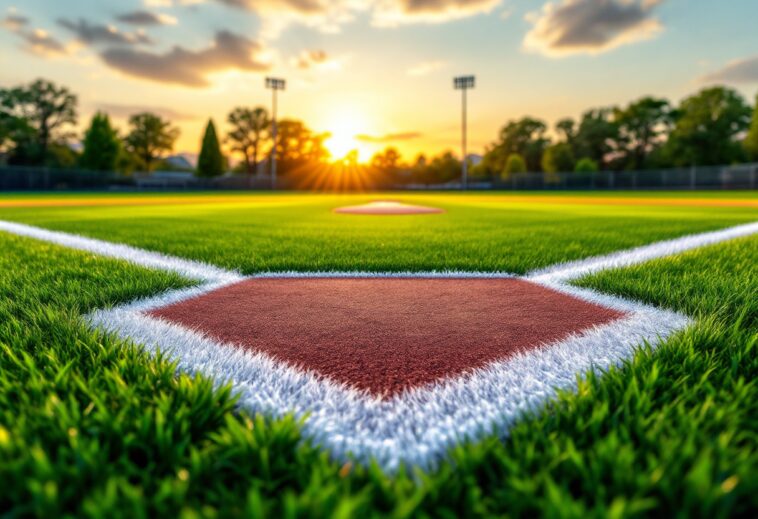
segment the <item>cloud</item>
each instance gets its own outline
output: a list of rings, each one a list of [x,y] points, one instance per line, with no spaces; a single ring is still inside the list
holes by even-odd
[[[105,44],[126,45],[146,44],[150,45],[154,43],[147,35],[141,32],[128,33],[119,31],[116,27],[99,24],[93,24],[84,19],[80,18],[77,22],[65,19],[58,19],[58,24],[73,33],[81,43],[89,45]]]
[[[96,104],[96,109],[107,113],[113,117],[118,118],[127,118],[137,113],[148,112],[154,113],[167,119],[177,121],[194,120],[199,118],[199,116],[173,110],[169,108],[140,105],[127,105],[106,103]]]
[[[2,23],[3,27],[10,31],[15,32],[19,31],[30,24],[30,20],[26,17],[14,14],[9,14],[3,19]]]
[[[265,38],[273,38],[279,35],[281,31],[290,25],[296,23],[315,28],[328,33],[338,32],[342,25],[354,19],[356,12],[366,10],[373,0],[214,0],[218,3],[231,7],[255,12],[260,16],[263,22],[263,28],[262,33]]]
[[[471,16],[490,12],[501,3],[501,0],[378,0],[373,9],[373,23],[378,26],[389,27],[411,23],[442,23]]]
[[[142,26],[165,25],[174,25],[178,22],[176,18],[168,15],[153,12],[145,10],[134,10],[136,11],[127,12],[117,16],[117,20],[128,24]]]
[[[415,65],[407,69],[406,73],[410,76],[417,76],[415,77],[425,76],[431,73],[441,69],[445,67],[447,63],[443,61],[427,61]]]
[[[170,7],[175,4],[182,5],[194,5],[198,4],[205,3],[206,0],[178,0],[174,1],[170,0],[144,0],[143,4],[147,7]]]
[[[51,57],[69,53],[65,45],[44,30],[39,28],[33,30],[28,28],[31,22],[27,17],[14,14],[10,14],[2,20],[2,26],[11,32],[15,33],[22,41],[24,50],[33,54],[44,57]]]
[[[310,51],[303,51],[295,60],[295,65],[299,68],[304,70],[309,69],[315,66],[326,63],[328,60],[328,56],[326,52],[322,50],[312,50]]]
[[[32,31],[18,31],[17,34],[22,37],[25,42],[26,50],[37,55],[45,57],[67,54],[68,52],[65,46],[59,41],[42,29],[36,29]]]
[[[329,3],[321,0],[216,0],[220,3],[233,7],[251,10],[257,10],[263,8],[270,8],[289,9],[304,13],[317,13],[321,12],[327,7]]]
[[[292,59],[292,65],[301,70],[311,70],[315,69],[320,70],[335,70],[341,68],[343,60],[331,58],[324,50],[307,50],[302,52],[296,57]]]
[[[411,23],[440,23],[473,15],[489,12],[502,2],[502,0],[214,0],[230,7],[253,11],[259,14],[264,22],[264,33],[270,36],[275,36],[291,23],[298,23],[317,28],[325,32],[337,32],[343,24],[350,22],[360,13],[368,13],[374,26],[391,27]]]
[[[211,73],[226,70],[266,71],[271,66],[256,57],[263,52],[262,44],[227,31],[218,31],[215,36],[213,43],[207,48],[195,51],[176,46],[168,52],[161,54],[126,48],[113,48],[103,51],[101,55],[106,64],[128,75],[160,82],[179,84],[192,87],[202,87],[208,85],[207,75]]]
[[[380,136],[374,136],[363,134],[356,135],[355,139],[362,142],[382,144],[387,143],[417,139],[423,135],[419,132],[403,132],[401,133],[393,133]]]
[[[758,83],[758,54],[751,57],[732,61],[728,63],[722,68],[701,78],[701,82],[717,82],[740,83]]]
[[[553,57],[581,53],[597,54],[631,42],[652,38],[664,28],[652,12],[664,0],[561,0],[546,3],[540,12],[527,14],[527,20],[533,23],[533,27],[527,34],[524,40],[524,48]]]

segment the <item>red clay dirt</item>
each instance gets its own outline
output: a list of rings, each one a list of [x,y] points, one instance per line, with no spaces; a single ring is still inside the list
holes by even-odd
[[[149,313],[154,316],[192,328],[216,339],[246,349],[263,352],[290,365],[310,370],[338,382],[387,398],[406,390],[476,369],[519,352],[562,339],[573,333],[621,318],[623,314],[520,279],[410,278],[259,278],[247,280]]]
[[[425,206],[407,204],[395,201],[372,201],[372,202],[360,205],[350,206],[346,206],[334,209],[334,213],[345,214],[376,215],[405,215],[428,214],[437,214],[446,212],[443,209]]]

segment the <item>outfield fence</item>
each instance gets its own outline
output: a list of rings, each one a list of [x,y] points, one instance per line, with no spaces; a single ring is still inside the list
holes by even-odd
[[[735,165],[650,170],[549,173],[517,173],[498,179],[471,179],[468,189],[479,190],[654,190],[758,189],[758,163]],[[78,191],[85,190],[102,191],[106,190],[119,191],[234,190],[271,190],[271,183],[267,176],[229,175],[212,179],[199,178],[188,172],[156,172],[152,174],[139,173],[131,175],[83,170],[35,167],[0,166],[0,191]],[[363,190],[456,190],[461,188],[460,182],[436,183],[416,183],[407,176],[402,182],[376,179],[374,185],[362,185]],[[277,181],[277,189],[296,190],[303,187],[295,179],[283,174]]]
[[[545,173],[535,174],[524,173],[514,175],[510,178],[500,180],[492,183],[495,189],[570,189],[574,190],[615,189],[633,190],[638,189],[681,189],[686,190],[709,189],[755,189],[758,185],[758,163],[725,166],[715,166],[669,169],[626,171],[576,172],[549,174]]]

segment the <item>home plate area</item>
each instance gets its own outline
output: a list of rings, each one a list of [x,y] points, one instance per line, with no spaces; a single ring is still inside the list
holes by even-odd
[[[292,413],[305,419],[303,432],[338,458],[367,462],[373,459],[389,471],[403,464],[432,468],[455,443],[495,432],[505,435],[510,422],[544,402],[558,390],[575,387],[576,377],[590,369],[604,369],[627,358],[645,341],[655,342],[688,323],[684,316],[553,282],[486,274],[346,274],[338,275],[264,275],[174,292],[122,307],[97,311],[89,317],[93,324],[177,359],[181,371],[207,374],[220,383],[231,382],[243,408],[276,416]]]
[[[219,341],[247,351],[264,353],[292,367],[309,371],[344,386],[364,391],[377,398],[387,399],[409,390],[463,374],[493,362],[561,340],[573,334],[620,319],[624,313],[594,304],[521,279],[404,278],[253,278],[152,311],[148,315],[186,327]]]
[[[438,272],[424,273],[270,273],[248,277],[210,265],[118,244],[1,220],[0,230],[180,274],[201,284],[197,287],[172,291],[116,307],[97,310],[87,316],[88,323],[176,361],[179,371],[208,376],[219,384],[231,384],[242,409],[275,417],[292,414],[302,419],[304,436],[328,449],[334,458],[376,463],[391,472],[403,464],[432,469],[455,444],[494,433],[505,438],[512,421],[546,403],[557,391],[576,388],[577,378],[591,370],[604,370],[631,358],[641,345],[655,346],[663,339],[688,325],[689,320],[680,314],[570,285],[570,281],[594,272],[636,264],[758,232],[758,222],[659,242],[629,250],[545,268],[522,277],[493,273]]]

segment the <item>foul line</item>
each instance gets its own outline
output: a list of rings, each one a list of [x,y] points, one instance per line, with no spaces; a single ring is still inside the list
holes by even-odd
[[[758,233],[758,222],[749,223],[711,232],[695,234],[673,239],[658,242],[606,255],[560,264],[530,272],[527,276],[531,281],[564,282],[604,270],[625,267],[637,264],[713,244]]]
[[[230,282],[242,280],[243,276],[237,272],[225,270],[205,263],[184,259],[125,245],[58,231],[53,231],[29,225],[0,220],[0,230],[14,234],[64,246],[73,249],[91,252],[102,256],[120,259],[140,266],[174,272],[190,279],[209,283]]]
[[[174,272],[187,278],[213,284],[235,282],[250,277],[406,277],[476,278],[514,277],[513,274],[501,272],[470,272],[453,270],[421,272],[369,272],[355,271],[279,272],[258,273],[252,276],[243,276],[239,272],[227,270],[205,263],[181,258],[130,246],[59,231],[53,231],[29,225],[0,220],[0,230],[10,233],[122,260],[145,267]],[[624,267],[683,252],[696,248],[758,233],[758,221],[720,230],[690,235],[603,255],[555,265],[527,273],[526,277],[531,281],[551,283],[556,282],[561,283],[603,270]]]

